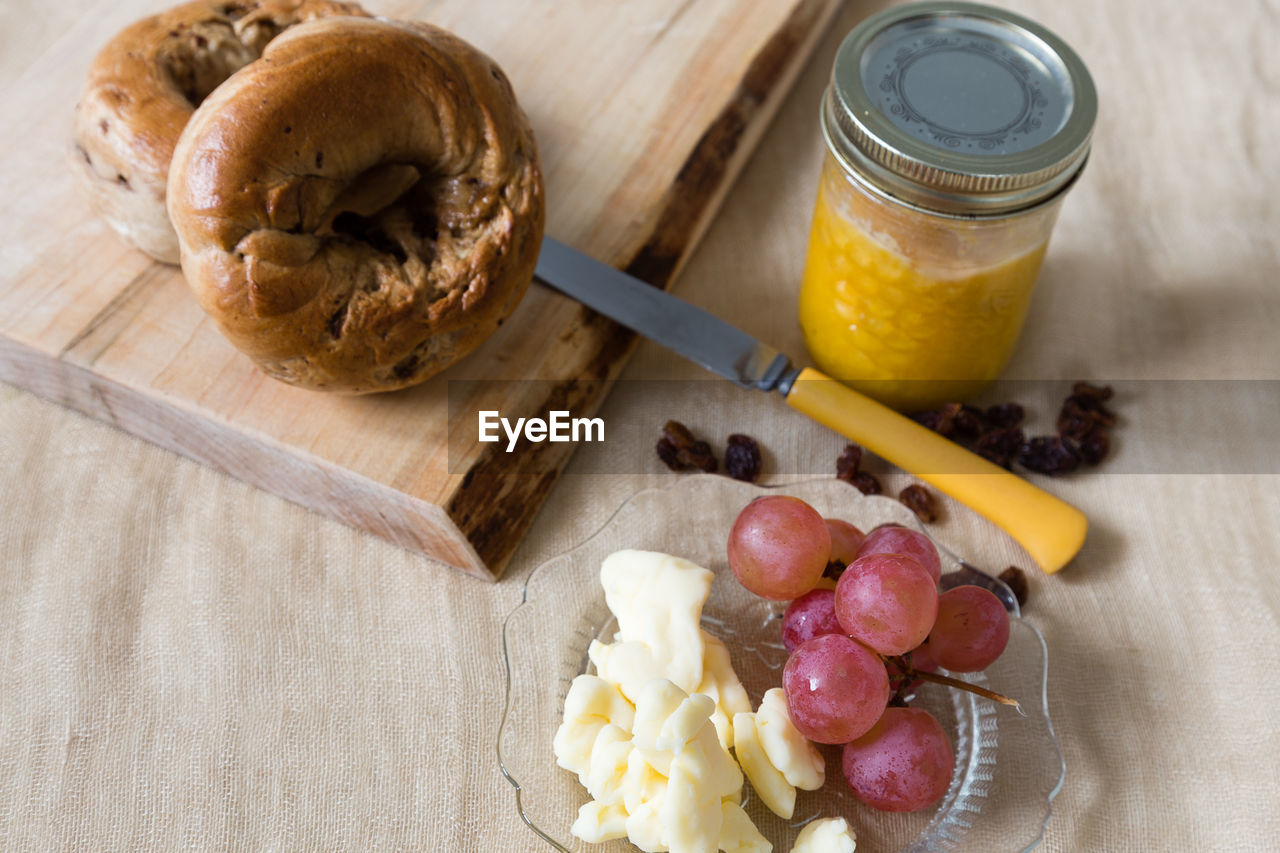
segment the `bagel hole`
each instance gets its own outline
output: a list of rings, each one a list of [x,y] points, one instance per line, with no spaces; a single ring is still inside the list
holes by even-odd
[[[439,231],[438,221],[434,211],[425,211],[409,208],[409,215],[410,228],[415,236],[426,241],[433,242],[438,239]]]
[[[161,56],[161,64],[173,84],[193,107],[199,106],[216,88],[236,71],[259,57],[262,48],[244,42],[229,21],[200,21],[171,39]]]
[[[268,43],[283,32],[296,19],[276,20],[281,13],[262,9],[258,3],[226,3],[215,9],[216,17],[169,31],[169,42],[163,50],[159,61],[173,83],[191,105],[196,108],[223,82],[242,67],[260,58]]]
[[[491,199],[492,192],[482,180],[473,175],[442,177],[432,175],[425,167],[401,163],[380,163],[349,179],[324,212],[315,217],[314,233],[323,239],[333,239],[368,248],[396,265],[414,268],[410,275],[417,276],[434,265],[441,256],[462,257],[471,251],[477,239],[477,221]]]
[[[321,219],[320,235],[327,234],[366,245],[402,266],[416,258],[429,266],[434,257],[439,228],[433,182],[423,178],[421,168],[407,164],[384,163],[370,168],[351,180]]]
[[[334,233],[367,244],[380,253],[391,255],[400,265],[408,261],[408,254],[403,245],[383,229],[378,221],[379,215],[367,217],[351,211],[344,211],[335,217],[331,226]]]

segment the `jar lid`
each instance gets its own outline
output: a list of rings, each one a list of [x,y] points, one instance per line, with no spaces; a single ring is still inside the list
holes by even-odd
[[[952,215],[1003,215],[1044,201],[1071,183],[1087,158],[1097,107],[1096,91],[1084,63],[1065,42],[1038,24],[1005,10],[964,2],[922,2],[892,8],[869,17],[850,32],[839,48],[823,109],[822,127],[829,147],[853,174],[864,177],[875,189],[913,205]]]

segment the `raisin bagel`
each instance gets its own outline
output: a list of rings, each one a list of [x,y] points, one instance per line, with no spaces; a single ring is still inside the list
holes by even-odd
[[[179,135],[196,106],[231,73],[257,58],[270,40],[295,24],[320,17],[367,14],[355,3],[324,0],[199,0],[135,22],[110,40],[94,59],[75,114],[73,170],[96,212],[125,240],[160,261],[178,264],[177,240],[166,213],[164,194],[171,157]]]
[[[269,375],[296,386],[353,393],[389,390],[424,381],[473,349],[516,308],[532,277],[544,225],[544,191],[533,134],[502,71],[489,58],[456,36],[428,24],[334,17],[299,25],[269,43],[260,60],[238,71],[201,104],[179,139],[168,182],[168,211],[178,233],[183,273],[200,302],[229,340]]]

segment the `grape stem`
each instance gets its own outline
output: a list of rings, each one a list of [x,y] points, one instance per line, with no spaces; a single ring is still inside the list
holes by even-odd
[[[940,684],[970,692],[999,703],[1020,709],[1020,703],[1016,700],[995,692],[959,679],[927,672],[914,671],[912,677]]]
[[[893,662],[905,676],[907,680],[916,679],[927,681],[970,692],[985,698],[1014,708],[1022,712],[1019,702],[1004,695],[962,680],[916,669],[910,662],[909,656],[903,656],[892,658]]]

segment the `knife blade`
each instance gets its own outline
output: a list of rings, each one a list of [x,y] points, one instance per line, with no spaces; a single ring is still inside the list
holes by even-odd
[[[616,322],[668,348],[744,388],[781,393],[789,405],[930,484],[988,518],[1016,539],[1046,572],[1056,572],[1074,557],[1084,542],[1088,523],[1083,513],[1070,504],[879,403],[811,368],[798,369],[788,357],[712,314],[548,237],[543,239],[535,275],[546,284]]]
[[[786,356],[712,314],[548,237],[543,240],[535,274],[542,281],[602,314],[744,388],[760,390],[786,390],[796,371]]]

